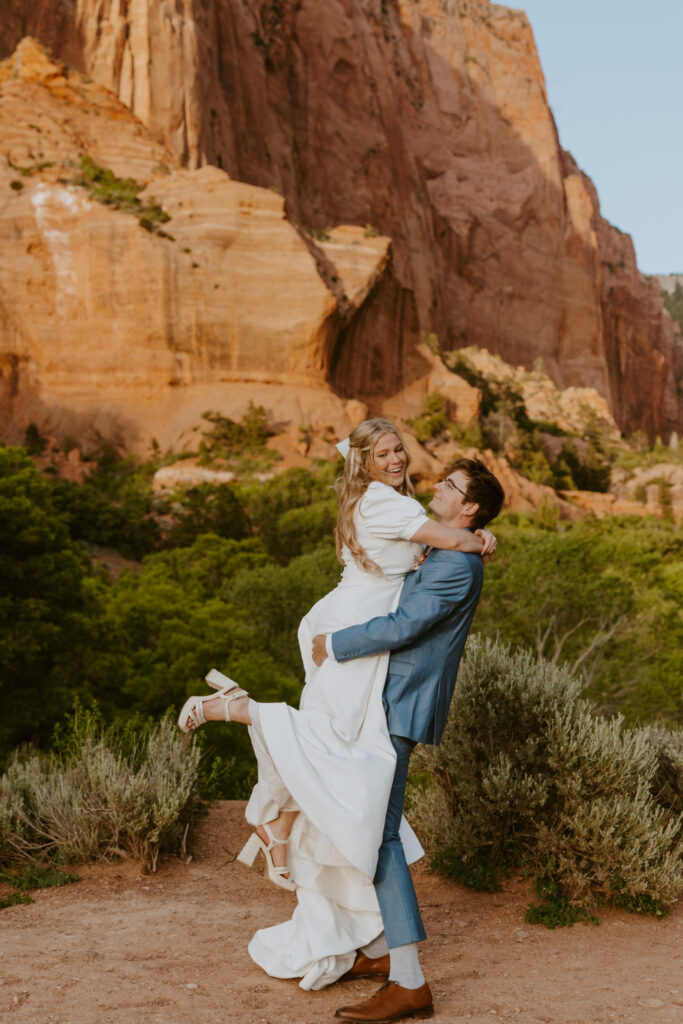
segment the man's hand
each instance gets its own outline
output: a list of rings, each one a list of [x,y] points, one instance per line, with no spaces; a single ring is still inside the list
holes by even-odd
[[[320,667],[327,658],[326,641],[326,635],[323,634],[319,634],[314,637],[312,649],[312,656],[316,666]]]
[[[483,545],[482,550],[480,553],[483,559],[493,554],[497,546],[497,537],[489,531],[485,529],[478,529],[473,532],[482,540]]]

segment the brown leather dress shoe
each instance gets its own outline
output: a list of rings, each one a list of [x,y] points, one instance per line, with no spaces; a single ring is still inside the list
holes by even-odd
[[[338,981],[345,981],[376,977],[388,977],[390,969],[390,958],[389,954],[373,959],[369,958],[364,952],[358,951],[354,964],[347,972],[338,979]]]
[[[334,1015],[342,1020],[356,1024],[384,1024],[409,1018],[425,1018],[433,1016],[434,1011],[431,992],[427,983],[415,990],[401,987],[394,982],[388,981],[373,996],[359,1004],[340,1008]]]

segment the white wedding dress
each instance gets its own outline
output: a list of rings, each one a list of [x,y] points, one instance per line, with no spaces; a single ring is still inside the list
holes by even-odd
[[[382,699],[389,654],[365,657],[342,664],[327,659],[319,669],[312,661],[312,641],[315,634],[331,632],[395,610],[404,579],[422,548],[409,540],[428,519],[418,502],[381,483],[373,481],[356,509],[357,538],[371,559],[382,568],[384,576],[363,571],[345,550],[343,572],[339,585],[315,605],[300,622],[299,639],[306,680],[298,711],[284,703],[251,703],[253,725],[250,730],[260,773],[245,813],[253,826],[272,820],[281,810],[299,809],[288,843],[287,862],[297,887],[297,906],[290,921],[257,931],[248,947],[251,958],[273,977],[300,978],[303,989],[319,989],[334,982],[353,965],[356,950],[382,932],[381,916],[372,884],[395,766],[395,754],[390,741]],[[424,855],[420,844],[404,818],[400,832],[409,863]]]

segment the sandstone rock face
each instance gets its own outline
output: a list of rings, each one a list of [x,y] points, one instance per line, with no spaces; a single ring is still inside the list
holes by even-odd
[[[560,491],[560,495],[568,500],[574,507],[582,512],[594,515],[598,518],[604,518],[608,516],[662,516],[662,508],[658,502],[649,498],[645,503],[618,497],[612,493],[601,493],[585,491]],[[680,521],[683,516],[683,509],[680,503],[672,508],[672,514],[675,519]]]
[[[193,171],[174,168],[174,156],[106,89],[54,60],[28,38],[0,68],[0,129],[8,158],[0,166],[0,427],[6,440],[20,441],[31,420],[47,433],[92,441],[99,437],[135,447],[146,446],[153,436],[164,445],[177,445],[208,408],[239,416],[251,398],[267,394],[269,414],[277,420],[319,422],[346,434],[353,422],[328,387],[329,366],[342,324],[352,319],[389,273],[389,239],[366,238],[360,228],[339,229],[327,245],[326,266],[336,291],[327,288],[308,244],[284,216],[284,201],[276,192],[232,181],[223,170],[208,165]],[[144,229],[142,219],[97,201],[79,179],[77,167],[83,152],[121,176],[150,182],[139,195],[140,203],[160,206],[171,217],[163,233]]]
[[[361,318],[344,324],[329,376],[341,395],[362,394],[361,384],[378,386],[377,365],[389,367],[383,394],[406,387],[425,372],[423,364],[410,365],[411,347],[421,331],[437,333],[443,350],[473,343],[501,354],[509,362],[530,367],[539,356],[557,385],[593,387],[607,400],[620,428],[666,435],[683,425],[677,382],[683,369],[681,333],[663,313],[660,291],[637,272],[629,239],[602,220],[594,188],[559,145],[529,22],[522,12],[476,0],[344,0],[323,6],[315,0],[284,0],[274,5],[255,0],[129,0],[81,0],[54,13],[52,2],[6,0],[0,13],[0,37],[7,53],[28,30],[115,92],[189,168],[212,162],[238,180],[280,189],[292,220],[318,230],[340,223],[369,224],[393,239],[393,280],[378,291],[372,325],[381,327],[383,356],[367,350],[368,324]],[[399,381],[395,364],[407,367]]]
[[[408,386],[383,402],[382,409],[383,416],[411,419],[418,417],[421,413],[428,395],[437,392],[445,397],[450,420],[462,426],[469,425],[478,415],[481,399],[481,392],[445,366],[440,357],[430,350],[427,344],[421,343],[417,349],[424,362],[425,372]]]
[[[155,472],[152,483],[154,491],[158,493],[171,492],[208,483],[214,485],[229,484],[235,480],[235,473],[228,471],[205,468],[194,464],[189,465],[185,462],[180,462],[175,464],[163,467]]]

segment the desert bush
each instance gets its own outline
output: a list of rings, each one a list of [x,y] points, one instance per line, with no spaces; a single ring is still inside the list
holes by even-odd
[[[673,731],[653,724],[642,728],[642,734],[655,753],[656,767],[651,786],[653,796],[658,803],[683,815],[683,731]]]
[[[472,636],[468,642],[444,739],[439,748],[420,747],[415,766],[423,785],[411,790],[410,815],[437,864],[459,870],[486,865],[499,872],[521,863],[561,899],[585,907],[609,901],[636,909],[659,910],[675,901],[683,888],[681,816],[654,800],[653,787],[659,768],[653,740],[643,730],[625,731],[621,717],[599,718],[580,696],[580,683],[570,676],[566,668],[535,659],[529,651],[514,652],[502,642]]]
[[[275,462],[281,458],[279,453],[267,447],[267,439],[271,436],[264,407],[255,405],[250,401],[247,410],[239,422],[212,411],[205,412],[202,417],[212,426],[202,431],[202,439],[199,445],[199,463],[206,466],[217,465],[234,470],[242,476],[269,471]]]
[[[144,869],[155,871],[159,854],[178,852],[184,845],[191,820],[199,808],[197,789],[201,746],[183,736],[168,716],[160,722],[126,727],[102,726],[96,713],[76,708],[66,732],[62,734],[55,749],[48,754],[24,750],[16,751],[0,781],[0,864],[15,864],[25,861],[81,862],[127,856],[141,862]]]
[[[417,418],[407,421],[413,430],[418,441],[423,443],[436,436],[447,428],[449,424],[448,411],[448,404],[444,396],[438,392],[432,392],[427,395],[420,414]]]
[[[0,869],[0,882],[12,889],[7,897],[0,899],[0,909],[20,904],[24,904],[34,902],[29,891],[41,888],[58,887],[79,881],[79,877],[72,873],[65,872],[51,865],[38,865],[30,863],[22,865],[16,872],[6,869]]]

